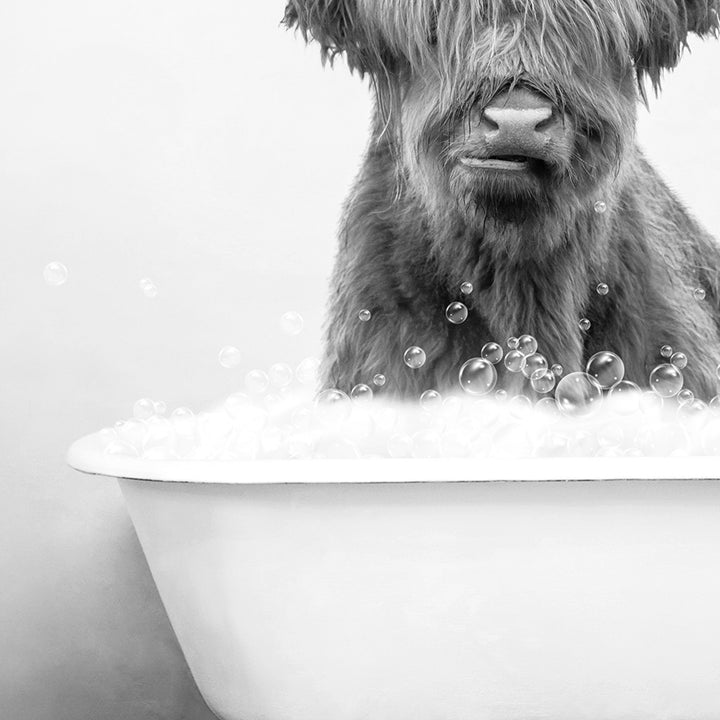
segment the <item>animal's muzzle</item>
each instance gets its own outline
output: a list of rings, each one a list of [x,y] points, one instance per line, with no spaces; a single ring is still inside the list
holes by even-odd
[[[478,142],[478,153],[462,158],[463,163],[468,166],[492,170],[526,170],[533,160],[550,161],[566,144],[569,129],[563,115],[548,98],[524,87],[517,87],[500,93],[476,115],[477,124],[472,133]]]

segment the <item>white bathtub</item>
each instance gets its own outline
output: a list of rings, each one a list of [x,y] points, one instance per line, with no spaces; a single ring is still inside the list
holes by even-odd
[[[706,458],[501,461],[495,464],[442,460],[209,462],[145,461],[105,456],[95,435],[73,445],[68,460],[78,470],[117,477],[165,607],[200,691],[215,714],[224,720],[623,720],[720,719],[720,481],[720,461]],[[596,480],[589,482],[499,482],[530,480]],[[600,482],[619,477],[667,479]]]

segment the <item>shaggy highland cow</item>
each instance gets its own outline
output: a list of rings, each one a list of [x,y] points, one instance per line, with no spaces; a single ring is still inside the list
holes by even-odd
[[[689,356],[684,385],[706,400],[717,392],[716,368],[720,359],[720,249],[674,196],[642,154],[635,141],[636,111],[648,81],[657,93],[662,72],[677,65],[689,34],[717,34],[720,0],[290,0],[284,22],[320,44],[324,60],[344,53],[350,68],[370,77],[376,99],[372,134],[364,162],[345,210],[334,276],[323,379],[324,385],[348,391],[357,383],[370,383],[377,372],[387,376],[384,393],[415,398],[426,388],[458,388],[458,369],[490,340],[504,344],[507,338],[527,332],[539,340],[540,352],[569,372],[584,369],[588,357],[600,350],[612,350],[624,359],[627,378],[644,387],[665,343]],[[510,373],[500,364],[498,385],[514,393],[528,390],[524,376]],[[404,365],[403,354],[410,345],[424,348],[428,362],[416,371]],[[446,306],[461,299],[470,311],[462,325],[447,322]],[[474,289],[468,296],[460,295],[461,284],[470,282]],[[359,310],[371,310],[371,321],[359,321]],[[596,291],[601,282],[610,286],[607,295]]]

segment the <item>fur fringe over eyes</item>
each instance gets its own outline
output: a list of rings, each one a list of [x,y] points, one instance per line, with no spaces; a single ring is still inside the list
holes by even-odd
[[[663,69],[673,68],[680,58],[689,33],[718,35],[720,0],[289,0],[284,19],[286,26],[298,28],[306,40],[314,39],[320,44],[323,60],[330,60],[344,52],[351,69],[370,74],[380,82],[402,71],[434,68],[446,84],[455,82],[477,39],[491,29],[490,57],[507,52],[508,42],[516,42],[529,25],[534,26],[548,45],[540,48],[557,62],[563,62],[563,46],[582,46],[591,63],[598,65],[611,53],[619,57],[633,57],[640,82],[647,76],[657,91]]]

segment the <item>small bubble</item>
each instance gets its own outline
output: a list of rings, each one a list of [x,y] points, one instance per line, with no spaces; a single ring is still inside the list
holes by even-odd
[[[511,372],[517,373],[522,372],[526,362],[526,359],[522,352],[518,350],[512,350],[505,355],[504,363],[506,368]]]
[[[64,284],[68,278],[68,270],[65,265],[60,262],[55,261],[46,265],[43,271],[43,276],[46,283],[51,286],[59,286]]]
[[[386,384],[387,380],[386,375],[379,373],[374,375],[373,380],[373,384],[378,387],[382,387]]]
[[[497,373],[493,364],[485,359],[479,358],[472,358],[463,364],[459,372],[459,381],[461,386],[464,391],[471,395],[478,396],[484,395],[492,391],[495,387],[497,380]]]
[[[552,372],[558,377],[562,376],[564,372],[564,367],[560,364],[553,364],[551,367]]]
[[[155,405],[152,399],[146,398],[142,398],[135,402],[133,408],[133,418],[140,420],[146,420],[152,417],[155,413]]]
[[[503,348],[498,343],[490,342],[484,345],[481,351],[481,357],[495,365],[499,363],[503,358]]]
[[[597,201],[594,205],[594,211],[599,214],[603,214],[607,211],[607,206],[606,202],[602,201]]]
[[[149,278],[142,278],[139,282],[140,289],[145,297],[149,299],[155,299],[159,293],[158,289],[154,282]]]
[[[304,321],[301,315],[294,311],[288,311],[281,316],[280,321],[281,328],[284,333],[291,336],[299,335],[302,331],[304,325]]]
[[[225,346],[219,351],[218,359],[221,366],[227,369],[231,369],[237,367],[241,364],[242,358],[240,350],[234,346]]]
[[[650,386],[653,391],[663,398],[675,397],[683,387],[684,381],[681,371],[672,364],[667,363],[656,366],[651,373],[649,379]]]
[[[674,350],[673,350],[672,346],[666,344],[661,347],[660,351],[660,355],[664,358],[670,358],[673,354]]]
[[[692,403],[695,399],[694,393],[688,389],[682,389],[677,395],[678,403],[682,406]]]
[[[156,400],[158,401],[154,401],[154,408],[155,414],[160,416],[165,415],[167,410],[167,406],[165,402],[161,400]]]
[[[272,385],[277,388],[283,388],[288,386],[291,384],[293,377],[293,372],[291,367],[285,363],[274,363],[269,369],[268,376]]]
[[[688,361],[687,357],[684,353],[680,352],[675,352],[672,356],[670,360],[672,365],[673,365],[680,370],[686,368]]]
[[[507,391],[503,389],[500,389],[495,392],[495,397],[498,401],[503,402],[507,400],[508,396],[508,395]]]
[[[517,337],[513,336],[509,338],[508,338],[506,342],[507,345],[509,349],[515,350],[518,348],[519,340]]]
[[[624,378],[625,369],[623,361],[614,353],[607,351],[603,351],[595,354],[590,358],[587,364],[586,369],[587,374],[594,378],[602,389],[609,389]]]
[[[531,378],[534,373],[539,370],[545,370],[549,367],[546,358],[542,355],[538,353],[534,353],[526,357],[525,358],[525,363],[522,368],[522,372],[525,377]]]
[[[424,350],[417,346],[411,346],[404,352],[404,361],[407,366],[412,369],[418,369],[424,366],[426,359],[426,354]]]
[[[256,394],[262,394],[268,389],[270,382],[268,375],[264,371],[257,369],[253,369],[247,373],[244,380],[245,388],[250,392]]]
[[[464,323],[468,316],[468,309],[462,302],[453,302],[446,307],[446,319],[453,324],[458,325]]]
[[[353,400],[364,401],[368,401],[372,399],[374,394],[372,389],[368,384],[361,383],[354,386],[351,391],[350,396]]]
[[[693,292],[694,298],[699,301],[705,300],[706,296],[706,290],[701,287],[697,287]]]
[[[442,395],[437,390],[431,389],[423,392],[420,397],[420,405],[427,410],[432,410],[442,406]]]
[[[303,385],[313,385],[317,382],[320,366],[320,361],[318,358],[310,356],[302,360],[296,368],[295,375],[298,381]]]
[[[599,283],[596,287],[596,293],[602,296],[606,296],[609,292],[609,287],[606,283],[602,282],[603,283]]]
[[[549,393],[554,389],[556,382],[556,377],[554,373],[547,369],[540,368],[531,374],[531,385],[534,391],[543,394]]]
[[[580,329],[586,332],[591,328],[591,322],[588,318],[583,318],[579,321],[579,325]]]
[[[596,380],[586,373],[574,372],[561,379],[557,386],[555,395],[558,406],[565,415],[572,417],[580,417],[590,415],[598,409],[602,400],[602,391]]]
[[[463,282],[461,285],[460,289],[462,294],[467,295],[471,294],[473,292],[474,288],[472,283],[468,282]]]
[[[359,320],[363,322],[367,322],[372,318],[372,314],[370,310],[366,309],[363,309],[359,311],[358,316]]]
[[[538,348],[538,342],[532,335],[525,335],[519,336],[517,348],[523,355],[528,356],[535,354]]]

